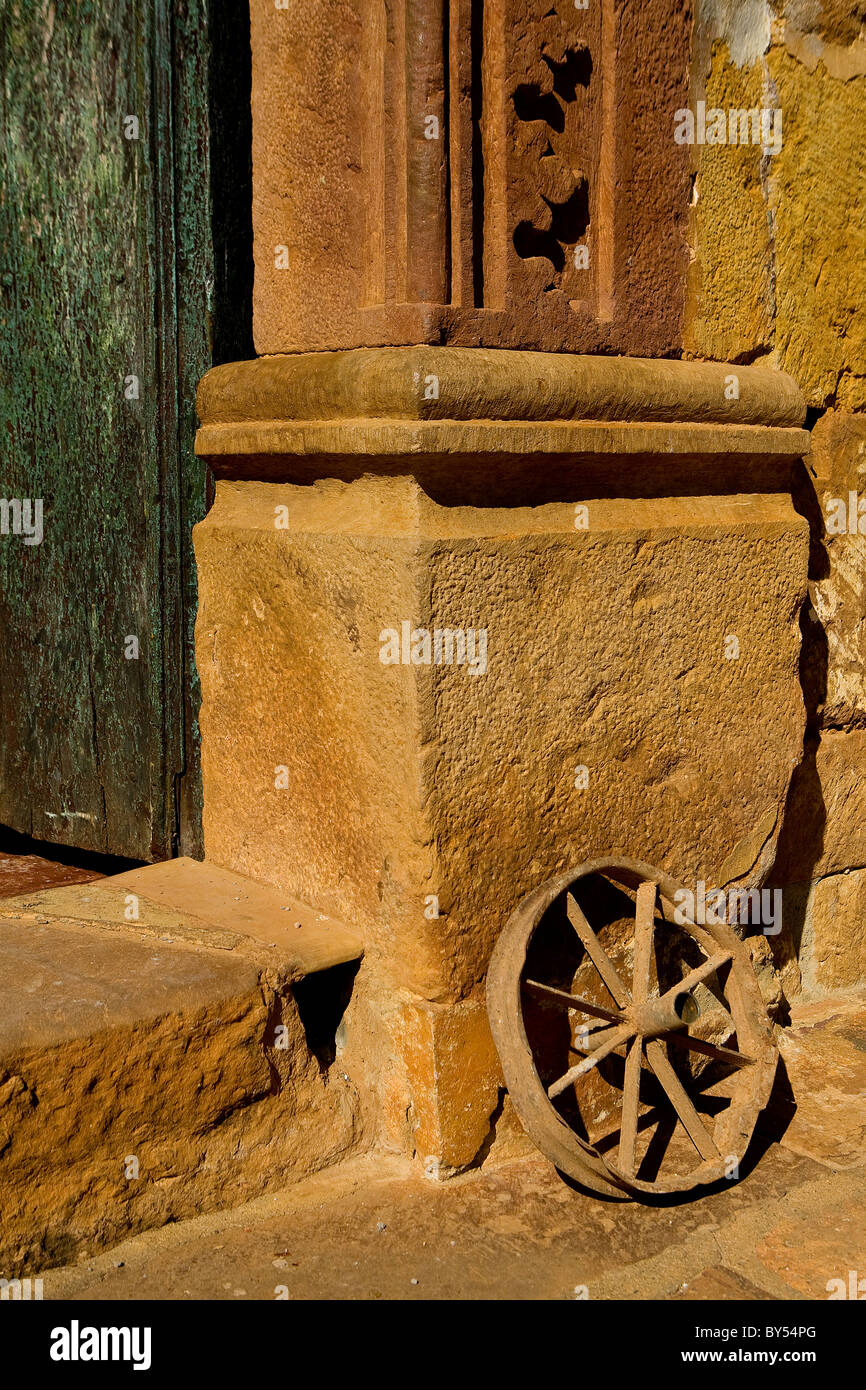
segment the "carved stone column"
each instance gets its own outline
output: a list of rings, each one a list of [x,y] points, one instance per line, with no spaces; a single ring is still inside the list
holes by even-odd
[[[252,0],[256,361],[216,368],[201,383],[199,450],[218,474],[215,508],[197,531],[206,855],[217,863],[268,882],[363,931],[366,952],[340,1032],[339,1065],[364,1094],[381,1136],[443,1173],[472,1162],[488,1141],[501,1083],[484,1013],[484,977],[493,942],[518,900],[547,877],[592,856],[616,851],[714,883],[759,876],[769,859],[803,729],[796,616],[806,583],[807,531],[789,496],[791,462],[805,446],[803,402],[794,384],[771,370],[658,360],[680,351],[690,184],[686,150],[673,141],[674,111],[687,104],[690,0],[309,0]]]
[[[255,342],[259,354],[419,343],[651,355],[679,350],[688,254],[685,238],[690,192],[688,149],[673,142],[674,112],[688,103],[691,0],[655,0],[649,5],[609,0],[355,0],[288,0],[284,10],[269,0],[251,0],[253,63]]]

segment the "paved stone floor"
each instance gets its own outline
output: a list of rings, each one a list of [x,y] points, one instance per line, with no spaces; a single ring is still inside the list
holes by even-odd
[[[152,1230],[76,1265],[43,1272],[45,1298],[108,1299],[517,1299],[827,1300],[832,1282],[866,1279],[866,995],[854,994],[800,1004],[781,1041],[784,1070],[797,1101],[796,1111],[784,1084],[767,1119],[751,1169],[738,1183],[676,1206],[606,1203],[575,1190],[540,1156],[496,1159],[496,1145],[483,1168],[443,1184],[425,1180],[417,1169],[395,1158],[367,1155],[308,1179],[284,1192],[241,1207]],[[58,863],[47,853],[23,852],[0,853],[0,896],[101,877],[100,866]]]
[[[313,1178],[275,1197],[143,1235],[107,1253],[45,1276],[46,1297],[116,1299],[274,1299],[516,1299],[827,1300],[831,1291],[866,1278],[866,1001],[861,994],[801,1004],[783,1038],[779,1084],[751,1155],[751,1167],[738,1183],[681,1204],[664,1206],[607,1203],[577,1191],[538,1156],[495,1162],[496,1146],[483,1168],[441,1185],[396,1160],[369,1156]],[[799,1099],[796,1112],[790,1100],[791,1086]]]
[[[441,1184],[428,1182],[396,1161],[367,1157],[307,1180],[283,1194],[151,1232],[72,1267],[44,1273],[45,1299],[381,1299],[704,1299],[827,1300],[827,1282],[866,1267],[866,1209],[861,1171],[837,1172],[774,1144],[739,1184],[686,1205],[663,1208],[608,1204],[574,1191],[541,1158],[513,1161]]]
[[[22,836],[6,831],[0,837],[0,898],[11,897],[27,892],[92,881],[103,878],[107,872],[116,872],[124,866],[125,861],[104,860],[101,856],[66,851],[61,848],[38,845]]]

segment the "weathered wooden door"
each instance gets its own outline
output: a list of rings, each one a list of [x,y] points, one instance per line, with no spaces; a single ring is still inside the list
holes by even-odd
[[[197,851],[200,833],[197,702],[192,640],[196,593],[189,532],[206,508],[207,479],[193,452],[195,385],[212,362],[250,355],[249,16],[241,0],[5,0],[0,19],[0,782],[0,823],[38,838],[143,859]]]

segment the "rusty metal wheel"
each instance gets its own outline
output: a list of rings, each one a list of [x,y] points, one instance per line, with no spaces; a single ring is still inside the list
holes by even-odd
[[[493,1035],[513,1104],[531,1140],[559,1168],[593,1192],[620,1197],[688,1192],[737,1173],[773,1083],[778,1058],[771,1027],[746,947],[724,923],[684,921],[678,885],[661,871],[625,857],[596,860],[546,882],[523,900],[509,919],[493,952],[487,979],[487,1004]]]

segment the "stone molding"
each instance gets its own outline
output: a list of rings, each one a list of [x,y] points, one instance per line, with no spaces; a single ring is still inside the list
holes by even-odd
[[[385,455],[493,453],[762,454],[797,457],[809,449],[804,400],[794,380],[770,368],[723,364],[436,347],[366,349],[268,357],[216,367],[206,374],[199,386],[197,453],[216,461],[225,456],[282,454]]]

